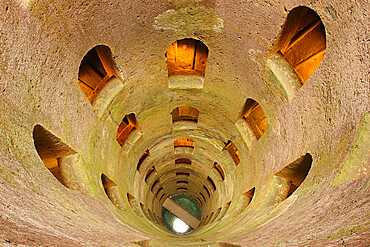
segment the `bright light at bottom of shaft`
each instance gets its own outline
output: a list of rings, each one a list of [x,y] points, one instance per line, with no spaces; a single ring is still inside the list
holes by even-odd
[[[185,233],[189,228],[189,226],[184,222],[180,219],[178,218],[176,218],[173,223],[173,230],[178,233]]]

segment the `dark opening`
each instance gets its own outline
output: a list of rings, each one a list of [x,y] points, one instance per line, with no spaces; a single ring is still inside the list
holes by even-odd
[[[36,125],[33,130],[33,134],[34,144],[37,152],[41,159],[45,165],[49,170],[58,180],[61,183],[65,186],[67,186],[63,177],[60,165],[60,158],[76,153],[76,152],[67,145],[61,141],[61,139],[57,137],[40,125]]]
[[[181,106],[174,109],[171,114],[172,114],[172,119],[173,123],[174,123],[178,121],[188,121],[196,123],[198,122],[199,111],[196,109],[190,106]]]
[[[291,182],[290,190],[289,191],[287,197],[288,197],[300,186],[307,176],[311,168],[312,162],[312,156],[308,153],[291,163],[275,174],[275,176],[278,176],[283,178]]]
[[[154,188],[158,183],[159,185],[159,179],[157,179],[153,184],[151,188],[152,193]]]
[[[160,187],[157,192],[156,195],[157,198],[158,196],[158,194],[165,189],[162,188],[164,187]]]
[[[211,179],[208,175],[207,180],[210,184],[215,192],[216,189],[216,186],[212,179]]]
[[[177,185],[181,184],[185,184],[188,185],[188,181],[182,180],[176,182]]]
[[[267,128],[267,122],[265,114],[262,108],[257,102],[252,99],[247,99],[243,110],[242,117],[247,123],[251,129],[257,140],[263,135]]]
[[[107,83],[110,78],[114,77],[119,78],[117,74],[110,49],[106,46],[100,45],[91,49],[84,57],[81,63],[79,70],[78,79],[78,83],[84,93],[90,102],[93,102],[97,95],[100,91]]]
[[[183,164],[187,165],[191,165],[191,163],[192,163],[190,159],[182,158],[178,159],[175,160],[175,165]]]
[[[176,171],[176,176],[190,176],[190,173],[185,171],[178,171],[177,173]]]
[[[223,182],[225,178],[224,172],[221,166],[216,162],[215,162],[213,167],[218,173],[222,180]]]
[[[145,177],[145,181],[146,183],[150,175],[154,173],[156,170],[154,166],[153,166],[149,168]]]
[[[208,197],[210,197],[210,193],[207,187],[203,185],[204,190],[207,192]]]
[[[205,203],[206,201],[206,199],[202,193],[200,191],[199,195],[200,194],[204,201]]]
[[[118,143],[122,146],[124,142],[132,131],[135,129],[137,129],[139,130],[138,124],[135,116],[132,112],[131,114],[126,115],[123,119],[117,130],[116,139]]]
[[[325,56],[326,48],[326,41],[325,28],[320,18],[316,12],[307,7],[299,6],[289,12],[277,45],[278,50],[288,62],[296,72],[303,85],[317,68]]]
[[[180,138],[174,141],[174,148],[181,147],[195,148],[194,147],[194,141],[192,139],[186,138]]]
[[[141,156],[137,165],[137,171],[139,171],[141,167],[142,164],[147,157],[150,156],[149,150],[147,150],[147,152],[146,150],[142,156]]]
[[[224,149],[227,150],[230,154],[232,158],[236,165],[238,165],[240,162],[240,155],[238,150],[233,142],[229,140],[226,145]]]

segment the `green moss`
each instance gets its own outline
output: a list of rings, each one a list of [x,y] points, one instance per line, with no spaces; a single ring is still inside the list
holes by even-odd
[[[362,233],[362,232],[366,231],[368,224],[367,222],[366,224],[364,224],[357,226],[350,230],[345,231],[332,235],[328,237],[330,239],[345,235],[356,232],[358,233]]]
[[[223,20],[217,17],[214,12],[203,7],[197,7],[193,8],[189,7],[185,7],[178,10],[169,10],[163,13],[155,18],[155,23],[154,28],[158,30],[164,29],[165,30],[173,30],[180,33],[185,32],[193,32],[201,30],[210,30],[218,32],[223,28]]]
[[[370,133],[370,114],[366,114],[363,118],[360,126],[358,138],[352,148],[350,155],[339,172],[334,179],[333,185],[338,185],[358,178],[367,176],[368,174],[367,167],[369,167],[369,155]]]

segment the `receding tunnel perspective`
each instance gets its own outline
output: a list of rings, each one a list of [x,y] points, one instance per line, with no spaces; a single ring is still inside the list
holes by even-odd
[[[100,0],[88,1],[3,0],[0,6],[0,246],[58,246],[202,247],[323,246],[370,246],[368,217],[369,205],[369,102],[368,1],[331,0],[321,1],[273,1],[171,0],[141,1]]]

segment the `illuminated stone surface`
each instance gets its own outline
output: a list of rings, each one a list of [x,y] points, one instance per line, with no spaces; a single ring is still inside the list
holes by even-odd
[[[369,98],[368,3],[364,1],[228,1],[200,0],[178,1],[122,1],[118,0],[70,1],[34,1],[2,0],[0,7],[0,246],[7,246],[230,246],[369,246],[368,216],[369,146]],[[298,6],[307,6],[319,15],[325,29],[325,55],[318,50],[319,59],[307,56],[308,71],[292,58],[287,58],[300,73],[301,86],[294,90],[291,97],[269,76],[267,60],[283,48],[278,46],[288,13]],[[172,43],[186,38],[202,41],[209,51],[205,71],[192,78],[179,75],[179,80],[169,78],[165,53]],[[200,204],[202,214],[199,228],[186,235],[176,235],[165,227],[162,218],[162,204],[165,198],[184,192]],[[109,47],[112,56],[103,56],[101,63],[113,59],[105,69],[115,78],[106,81],[94,99],[88,99],[78,83],[79,71],[83,58],[93,48],[102,45]],[[247,99],[253,99],[263,110],[265,118],[258,138],[253,130],[245,129],[251,124],[238,122],[243,112]],[[52,148],[71,150],[48,163],[33,134],[35,126],[41,126],[53,135]],[[127,114],[134,114],[137,124],[121,144],[116,141],[117,129]],[[172,111],[181,105],[200,112],[194,119],[172,120]],[[191,151],[173,147],[178,138],[190,138],[195,144]],[[301,156],[312,157],[312,165],[298,166]],[[150,153],[137,168],[141,157],[146,151]],[[48,168],[57,169],[59,173],[52,174]],[[215,162],[221,166],[222,172],[214,167]],[[235,145],[225,149],[230,140]],[[180,159],[192,161],[175,164]],[[150,167],[156,168],[146,177]]]

